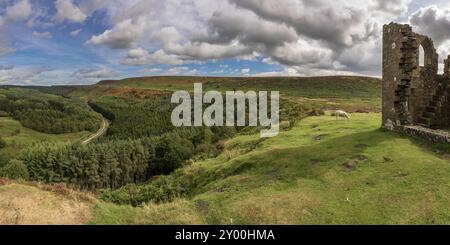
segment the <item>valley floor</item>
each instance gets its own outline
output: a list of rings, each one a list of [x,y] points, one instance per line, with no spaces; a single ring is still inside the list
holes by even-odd
[[[184,168],[183,173],[203,184],[193,191],[190,197],[163,204],[149,204],[143,207],[120,206],[95,200],[83,200],[74,195],[69,195],[24,184],[5,184],[0,187],[0,211],[9,215],[0,215],[0,223],[78,224],[82,223],[95,224],[450,224],[450,156],[436,146],[429,146],[423,142],[380,129],[381,114],[376,113],[352,114],[352,121],[336,120],[332,116],[311,117],[302,121],[290,131],[283,132],[277,137],[260,141],[259,135],[239,136],[229,141],[223,154],[217,158],[195,163]],[[34,217],[40,213],[45,213],[40,217]]]

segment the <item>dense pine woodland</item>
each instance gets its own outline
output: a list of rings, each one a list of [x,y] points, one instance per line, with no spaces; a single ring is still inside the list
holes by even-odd
[[[117,188],[129,183],[143,183],[155,175],[166,174],[181,166],[183,162],[193,155],[194,147],[190,141],[182,138],[175,134],[169,134],[158,138],[147,138],[136,140],[107,141],[102,143],[86,145],[77,144],[57,146],[42,146],[36,147],[24,153],[19,159],[27,166],[30,179],[52,183],[64,182],[84,189]]]
[[[89,103],[92,108],[114,123],[110,127],[108,133],[108,138],[120,139],[137,138],[161,135],[175,129],[171,122],[171,112],[174,106],[170,101],[170,97],[156,97],[152,100],[138,101],[113,97],[106,97],[99,100],[94,100]]]

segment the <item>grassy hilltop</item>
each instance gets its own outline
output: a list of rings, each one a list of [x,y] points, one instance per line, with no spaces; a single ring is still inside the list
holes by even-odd
[[[41,183],[0,179],[0,202],[0,223],[55,224],[446,224],[450,223],[449,206],[450,181],[449,146],[433,145],[380,129],[381,121],[380,106],[381,84],[379,79],[358,77],[280,78],[226,78],[156,77],[152,78],[134,78],[117,81],[104,81],[92,86],[45,89],[45,93],[62,94],[66,97],[77,98],[95,103],[111,115],[112,129],[105,138],[103,145],[125,138],[128,134],[134,137],[143,133],[158,134],[166,126],[154,124],[164,115],[164,107],[158,106],[159,98],[179,89],[192,90],[194,82],[202,82],[205,90],[279,90],[282,94],[284,118],[294,124],[284,128],[278,137],[260,140],[258,131],[240,131],[231,139],[218,141],[214,146],[222,149],[216,154],[195,154],[173,173],[154,177],[145,183],[129,184],[115,190],[91,191],[76,191],[60,184],[52,185]],[[351,121],[337,120],[329,115],[310,114],[312,109],[331,110],[340,108],[353,112]],[[141,114],[146,109],[160,111],[158,117],[140,122],[137,117],[129,127],[124,116]],[[209,150],[208,145],[198,144],[195,151]],[[0,135],[9,135],[8,127],[0,127]],[[31,212],[27,211],[30,203],[35,203]],[[63,135],[51,135],[59,138],[68,139]],[[5,122],[12,119],[4,117]]]

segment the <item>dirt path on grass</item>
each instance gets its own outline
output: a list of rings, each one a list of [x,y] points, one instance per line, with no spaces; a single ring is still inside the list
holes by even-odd
[[[102,118],[102,124],[100,128],[96,133],[92,135],[87,139],[82,142],[82,144],[88,144],[92,142],[94,140],[102,136],[106,133],[108,128],[109,128],[109,121],[103,117]]]

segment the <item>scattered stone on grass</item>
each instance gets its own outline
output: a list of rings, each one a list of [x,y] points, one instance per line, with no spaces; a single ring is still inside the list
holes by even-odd
[[[349,162],[344,163],[344,165],[343,166],[345,171],[350,172],[356,169],[357,163],[357,161],[353,159],[354,160],[350,160]]]
[[[354,157],[347,162],[343,164],[344,171],[350,172],[353,171],[357,168],[357,165],[361,162],[368,160],[368,157],[364,155],[358,155]]]
[[[404,178],[410,175],[409,174],[409,173],[401,171],[400,171],[393,177],[400,178]]]
[[[326,134],[321,134],[317,136],[314,138],[314,140],[319,141],[323,140],[326,136],[329,136]]]
[[[362,149],[364,149],[368,147],[368,145],[364,144],[359,144],[355,145],[355,148]]]
[[[392,162],[393,162],[393,159],[389,157],[385,156],[384,155],[383,159],[385,163]]]
[[[321,160],[315,159],[311,159],[310,162],[311,165],[315,165],[321,163]]]
[[[363,161],[368,160],[368,157],[364,155],[359,155],[354,158],[359,161]]]

